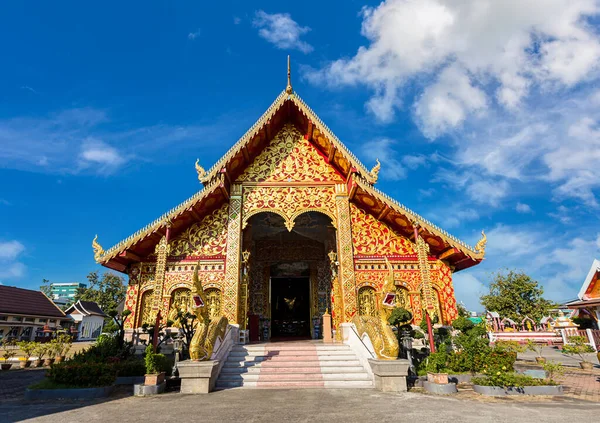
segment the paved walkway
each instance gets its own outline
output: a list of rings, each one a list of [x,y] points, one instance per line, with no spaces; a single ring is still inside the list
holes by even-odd
[[[559,380],[563,385],[567,394],[572,397],[588,401],[596,402],[600,404],[600,372],[596,371],[592,374],[574,371],[567,371]]]
[[[26,387],[42,380],[45,374],[45,369],[26,369],[24,370],[20,370],[0,371],[0,403],[23,400]],[[2,417],[0,414],[0,421],[2,421]]]
[[[579,363],[580,361],[578,356],[572,356],[564,354],[558,349],[553,347],[544,347],[541,355],[549,361],[559,362],[568,367],[573,367],[580,368]],[[535,361],[536,353],[531,351],[527,351],[519,354],[518,355],[519,360],[531,361]],[[586,360],[594,363],[596,368],[600,368],[596,354],[585,354]]]
[[[0,403],[0,421],[5,422],[25,421],[32,422],[90,423],[97,422],[199,422],[329,422],[389,422],[408,421],[431,422],[450,421],[454,423],[467,422],[523,422],[542,421],[551,423],[569,421],[596,421],[600,409],[600,405],[582,402],[576,403],[527,402],[492,400],[488,401],[461,400],[455,397],[435,397],[415,393],[395,394],[386,394],[371,390],[356,389],[338,390],[307,389],[297,390],[259,390],[232,389],[205,395],[185,395],[171,393],[145,398],[128,397],[96,402],[57,401],[49,403],[6,404]]]

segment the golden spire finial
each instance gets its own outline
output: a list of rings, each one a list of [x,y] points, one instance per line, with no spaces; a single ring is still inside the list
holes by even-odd
[[[291,83],[291,72],[290,61],[290,57],[288,54],[287,63],[287,83],[286,90],[285,90],[287,94],[291,94],[293,93],[293,89]]]
[[[482,237],[476,244],[474,249],[476,253],[481,254],[485,254],[485,251],[487,242],[487,238],[485,233],[482,229],[481,235],[482,233]]]
[[[206,179],[207,173],[203,167],[199,164],[199,159],[197,159],[195,165],[196,170],[198,175],[198,180],[202,183],[206,182]]]
[[[98,262],[101,256],[104,255],[105,251],[97,241],[98,237],[98,235],[96,235],[93,240],[92,242],[92,246],[94,251],[94,258],[96,262]]]
[[[370,172],[371,177],[373,178],[376,183],[377,181],[379,172],[381,168],[381,164],[379,160],[380,159],[376,159],[376,164],[372,169]]]

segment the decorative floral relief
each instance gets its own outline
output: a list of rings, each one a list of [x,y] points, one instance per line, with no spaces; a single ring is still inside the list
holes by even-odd
[[[238,178],[237,182],[322,182],[326,181],[341,182],[342,178],[325,160],[317,151],[315,147],[306,140],[293,124],[288,123],[279,131],[269,144],[244,171]]]
[[[364,255],[388,255],[392,254],[407,255],[415,254],[414,246],[411,241],[397,233],[368,213],[351,203],[352,228],[353,242],[355,254]]]
[[[226,251],[227,241],[227,228],[228,204],[224,204],[223,206],[205,217],[199,222],[192,225],[171,242],[171,256],[196,256],[200,257],[224,255]]]

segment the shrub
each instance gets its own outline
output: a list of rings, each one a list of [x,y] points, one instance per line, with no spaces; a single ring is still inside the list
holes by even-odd
[[[49,349],[49,345],[46,343],[37,343],[34,349],[34,353],[38,358],[39,360],[43,360],[44,356],[48,353]]]
[[[49,379],[58,384],[64,384],[82,388],[108,386],[114,383],[116,376],[116,370],[113,365],[102,363],[73,363],[69,361],[52,365],[46,374]]]
[[[557,385],[554,381],[547,379],[537,379],[530,376],[519,374],[513,372],[495,371],[497,372],[485,376],[472,378],[471,382],[476,385],[488,386],[511,387],[521,388],[525,386],[536,386]]]
[[[560,362],[549,361],[542,364],[543,368],[547,373],[548,375],[548,379],[553,380],[554,380],[554,377],[561,376],[566,371]]]
[[[501,340],[495,342],[494,347],[497,351],[502,351],[511,352],[515,353],[524,352],[526,348],[525,346],[516,341]]]
[[[119,348],[117,339],[110,336],[103,335],[99,337],[94,345],[84,351],[78,352],[72,357],[70,361],[81,363],[91,363],[106,362],[111,358],[126,359],[131,356],[131,343],[127,344],[123,349]]]
[[[580,357],[581,361],[585,362],[586,360],[583,354],[587,353],[591,353],[595,352],[591,346],[587,344],[587,338],[580,336],[572,336],[568,338],[569,344],[563,345],[562,352],[569,355],[577,355]]]
[[[28,359],[33,355],[37,346],[37,342],[27,341],[22,341],[17,343],[19,348],[23,353],[26,357]]]
[[[452,323],[452,327],[457,330],[462,331],[460,332],[465,333],[472,329],[475,325],[474,324],[471,320],[466,317],[459,317]]]
[[[425,368],[427,372],[436,373],[444,372],[448,370],[448,354],[444,351],[439,351],[429,355],[426,360],[426,364]]]
[[[393,309],[393,310],[388,320],[389,324],[398,328],[403,325],[411,321],[413,317],[411,312],[405,309],[406,308],[397,307]]]
[[[167,372],[169,369],[169,362],[166,356],[162,354],[158,354],[154,353],[151,344],[146,348],[145,359],[144,357],[145,362],[146,374],[155,374],[163,372]]]
[[[137,359],[131,359],[112,364],[119,378],[120,377],[143,376],[146,372],[146,367],[144,361]]]

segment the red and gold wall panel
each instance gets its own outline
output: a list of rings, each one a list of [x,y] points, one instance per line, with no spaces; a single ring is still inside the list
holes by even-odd
[[[352,203],[350,204],[352,224],[352,239],[355,255],[412,255],[416,253],[412,242],[398,233],[366,211]]]

